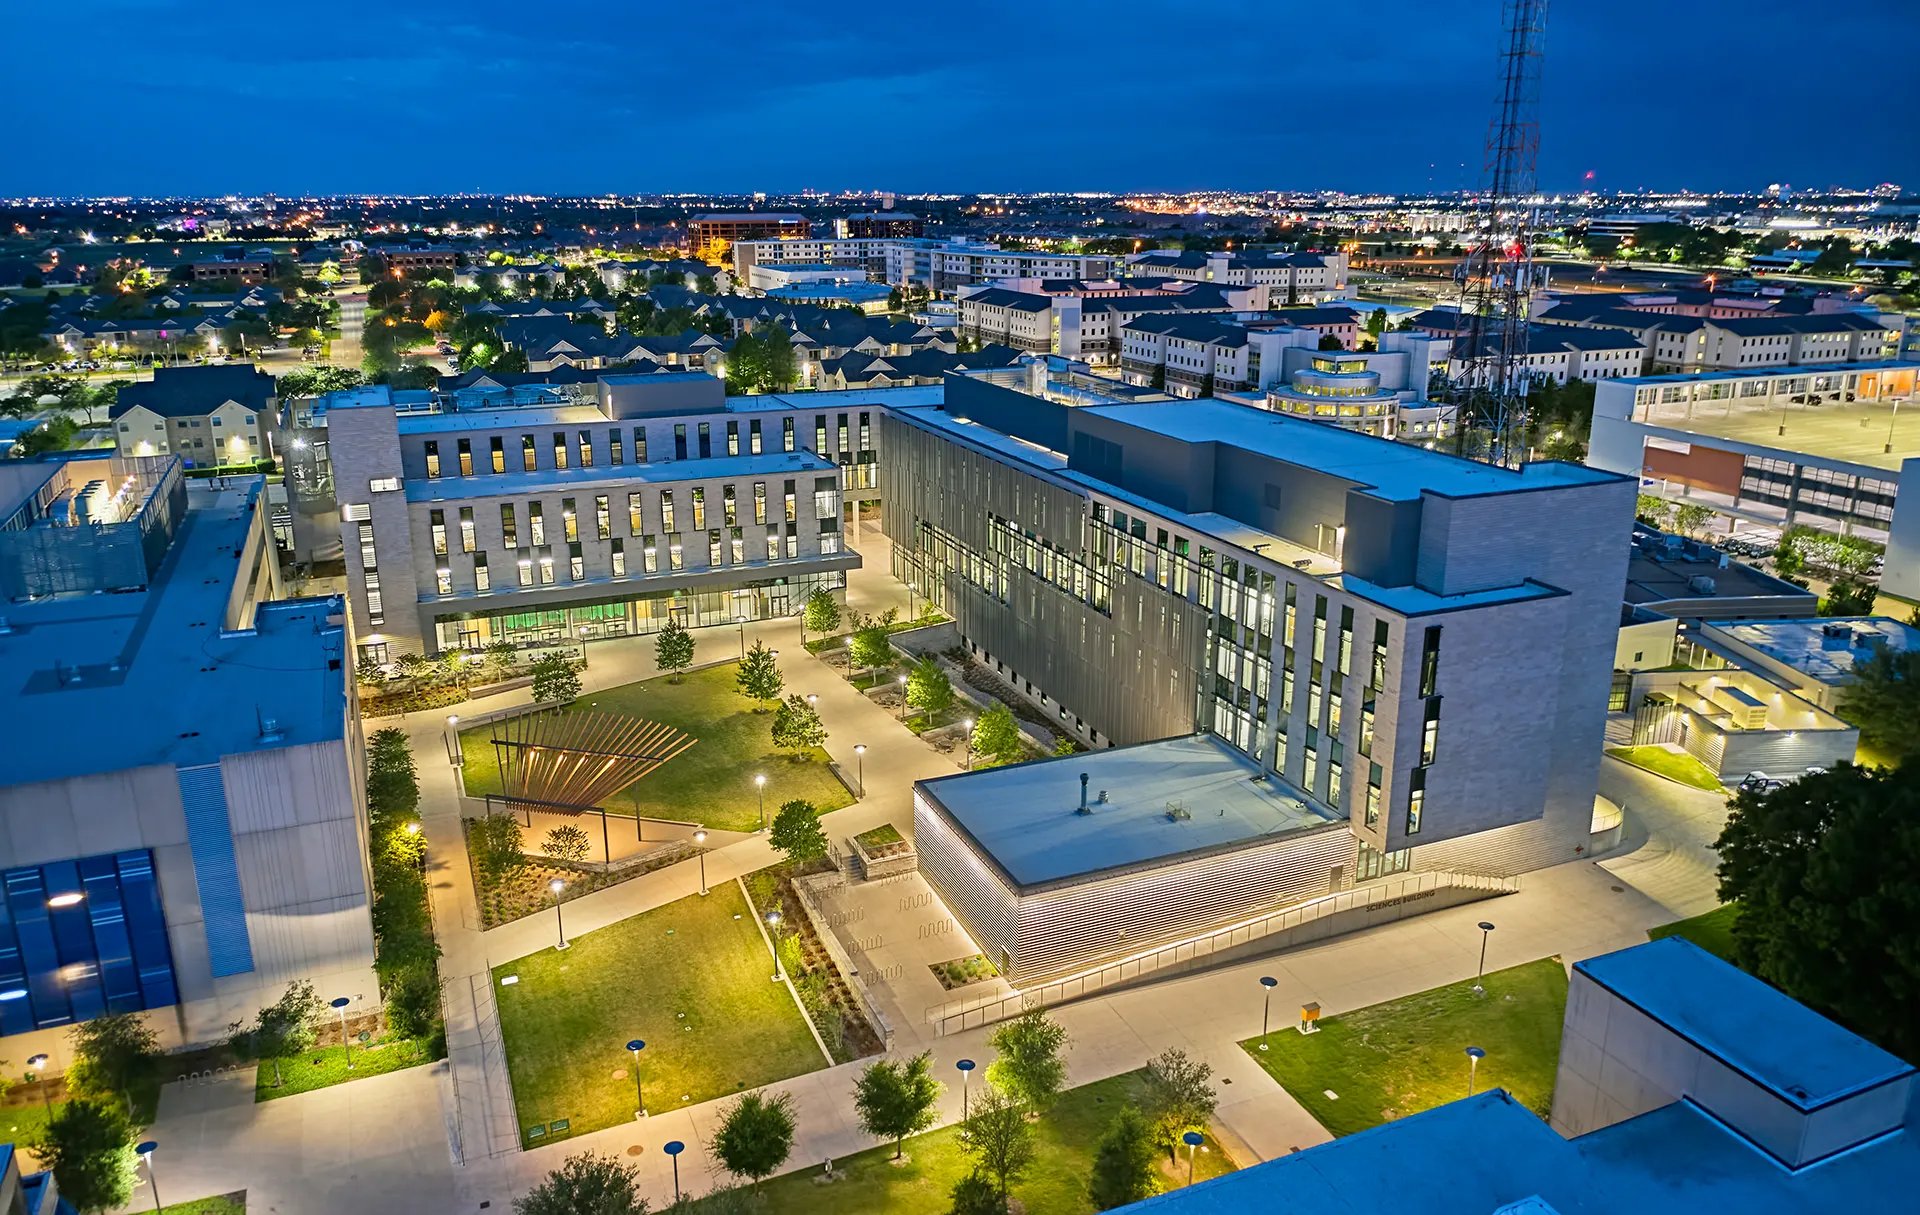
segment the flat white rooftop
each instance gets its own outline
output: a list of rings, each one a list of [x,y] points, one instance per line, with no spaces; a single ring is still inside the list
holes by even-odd
[[[1413,500],[1428,492],[1463,497],[1615,481],[1617,475],[1572,464],[1545,461],[1510,470],[1425,449],[1419,445],[1378,438],[1246,406],[1204,399],[1178,402],[1148,402],[1088,407],[1088,413],[1191,443],[1218,442],[1354,481],[1388,500]]]
[[[1800,1109],[1812,1109],[1913,1071],[1913,1066],[1677,936],[1577,962],[1575,968],[1711,1055]]]
[[[1837,685],[1851,681],[1856,661],[1870,657],[1875,645],[1899,652],[1920,650],[1920,630],[1890,617],[1826,618],[1711,623],[1708,627],[1822,683]],[[1847,636],[1837,635],[1838,626],[1846,626]],[[1836,635],[1827,635],[1827,627],[1836,627]]]
[[[1271,775],[1256,781],[1261,769],[1211,736],[1196,735],[922,781],[915,786],[994,859],[1016,885],[1027,887],[1174,862],[1200,853],[1229,850],[1274,837],[1339,823],[1287,783]],[[1087,773],[1089,814],[1080,815],[1080,773]]]

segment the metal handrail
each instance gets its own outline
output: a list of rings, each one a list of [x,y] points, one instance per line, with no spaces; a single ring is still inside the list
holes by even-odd
[[[1220,951],[1344,911],[1382,905],[1417,894],[1449,888],[1511,893],[1520,889],[1518,878],[1458,872],[1428,871],[1373,885],[1353,888],[1255,916],[1197,936],[1159,946],[1086,971],[1050,980],[1031,988],[945,1003],[927,1008],[926,1019],[940,1034],[951,1032],[946,1022],[960,1017],[962,1029],[991,1023],[1030,1008],[1048,1006],[1078,998],[1175,966],[1186,965]]]

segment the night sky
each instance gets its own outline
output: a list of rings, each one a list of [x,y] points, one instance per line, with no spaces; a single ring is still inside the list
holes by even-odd
[[[432,192],[555,193],[852,189],[991,191],[1231,188],[1452,189],[1477,183],[1494,85],[1499,0],[966,0],[962,3],[603,0],[343,0],[263,5],[254,0],[31,0],[7,6],[9,154],[0,161],[0,195]],[[1542,188],[1576,190],[1589,170],[1598,188],[1756,189],[1776,180],[1808,187],[1895,181],[1920,190],[1920,77],[1903,57],[1920,42],[1920,4],[1904,0],[1864,7],[1781,0],[1553,0],[1543,84]]]

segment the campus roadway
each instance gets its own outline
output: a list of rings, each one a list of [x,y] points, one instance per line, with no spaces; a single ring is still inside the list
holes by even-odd
[[[680,1184],[695,1193],[722,1181],[707,1148],[721,1102],[678,1109],[522,1153],[491,998],[491,966],[552,946],[552,924],[538,916],[482,932],[468,873],[454,773],[447,757],[444,713],[403,718],[419,768],[450,1050],[447,1062],[254,1105],[250,1069],[166,1089],[151,1137],[163,1145],[155,1161],[169,1202],[246,1189],[250,1210],[284,1212],[502,1211],[570,1153],[597,1149],[639,1166],[645,1196],[658,1210],[673,1198],[666,1141],[682,1140]],[[1066,1005],[1055,1013],[1071,1033],[1070,1082],[1076,1085],[1137,1068],[1159,1051],[1176,1046],[1212,1064],[1219,1079],[1221,1140],[1245,1164],[1323,1142],[1325,1131],[1236,1046],[1260,1031],[1262,974],[1278,978],[1272,1005],[1277,1026],[1308,1000],[1331,1015],[1472,976],[1484,918],[1499,925],[1488,942],[1488,970],[1552,955],[1571,961],[1642,942],[1647,928],[1714,906],[1711,843],[1725,814],[1718,800],[1607,759],[1600,791],[1627,808],[1629,844],[1621,854],[1526,875],[1518,893],[1417,917],[1264,958]],[[778,649],[788,689],[818,694],[830,755],[851,769],[854,745],[864,743],[867,799],[825,817],[830,838],[842,839],[884,821],[911,831],[911,781],[954,771],[953,765],[805,651],[792,619],[746,626],[748,637]],[[798,1135],[789,1164],[805,1169],[874,1146],[853,1122],[848,1095],[859,1062],[769,1085],[796,1098]],[[696,864],[690,860],[570,901],[566,911],[570,935],[587,932],[696,892]],[[936,1039],[917,1008],[891,1009],[896,1055],[931,1050],[943,1081],[942,1122],[959,1116],[958,1058],[990,1059],[983,1029]],[[584,692],[652,676],[654,648],[643,639],[594,643]],[[906,588],[887,576],[885,540],[871,531],[858,542],[867,566],[853,575],[848,598],[857,610],[905,606]],[[763,837],[753,834],[707,855],[710,885],[774,860]],[[737,653],[740,639],[733,625],[698,631],[701,662]],[[917,922],[942,914],[937,908],[904,913],[885,929],[894,940],[915,941]],[[526,699],[525,692],[488,699],[487,711]],[[131,1210],[151,1200],[143,1186]]]

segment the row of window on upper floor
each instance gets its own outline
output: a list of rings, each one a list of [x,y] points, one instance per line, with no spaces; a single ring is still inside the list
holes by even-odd
[[[727,420],[723,434],[716,435],[712,422],[698,422],[691,431],[686,423],[673,423],[669,445],[663,447],[651,437],[647,426],[561,429],[548,432],[520,432],[517,444],[511,435],[495,434],[479,438],[463,437],[452,441],[451,450],[442,440],[426,440],[421,449],[426,479],[489,473],[524,472],[647,463],[664,458],[680,460],[764,454],[773,440],[763,429],[763,419],[754,418],[743,429],[740,420]],[[794,417],[781,418],[778,452],[794,452],[797,447],[817,454],[839,454],[843,463],[873,463],[873,424],[871,411],[814,415],[811,442],[801,444]]]

